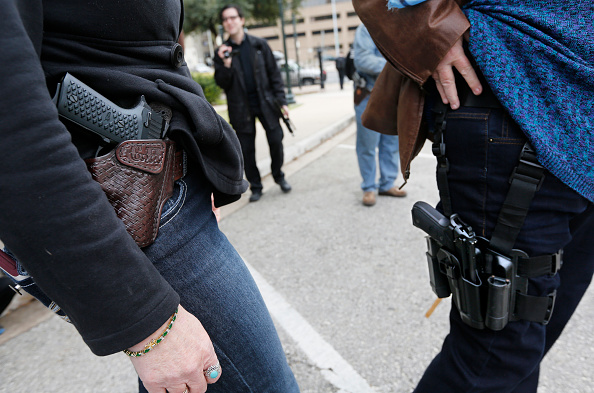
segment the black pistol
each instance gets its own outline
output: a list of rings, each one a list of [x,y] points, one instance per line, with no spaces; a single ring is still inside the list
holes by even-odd
[[[56,92],[52,100],[56,104],[59,115],[102,137],[108,143],[117,143],[133,139],[162,139],[167,131],[168,123],[159,112],[152,110],[143,96],[135,107],[129,109],[121,108],[67,72],[62,81],[58,84]]]
[[[447,298],[451,293],[450,286],[446,274],[446,268],[442,263],[444,254],[442,249],[448,249],[452,256],[448,261],[447,265],[452,265],[457,264],[457,268],[450,266],[459,272],[461,269],[457,260],[451,253],[455,250],[452,228],[450,226],[450,221],[444,216],[427,203],[420,201],[414,204],[412,211],[413,225],[421,229],[426,233],[427,249],[426,255],[427,259],[431,288],[438,298]]]
[[[480,251],[476,246],[477,240],[471,227],[464,223],[457,214],[452,214],[449,219],[425,202],[419,201],[414,204],[412,211],[413,225],[421,229],[427,234],[428,252],[426,253],[432,289],[437,296],[441,298],[447,297],[452,294],[454,302],[457,306],[463,321],[471,326],[480,329],[484,328],[484,320],[481,310],[480,279],[477,273],[477,260],[480,256]]]
[[[294,136],[294,129],[295,127],[289,117],[285,117],[284,113],[282,109],[282,106],[279,101],[278,101],[275,97],[274,102],[279,113],[280,118],[282,119],[291,135]]]
[[[414,204],[412,211],[413,225],[423,230],[427,235],[438,243],[440,247],[458,256],[460,260],[465,278],[473,282],[477,282],[477,277],[476,273],[477,265],[476,257],[477,251],[476,245],[477,241],[474,233],[471,227],[464,223],[457,214],[453,214],[449,219],[425,202],[419,201]]]
[[[437,241],[440,245],[452,252],[456,249],[454,242],[454,236],[453,229],[450,225],[450,220],[426,202],[418,201],[413,206],[412,211],[413,225],[422,230],[429,236]]]

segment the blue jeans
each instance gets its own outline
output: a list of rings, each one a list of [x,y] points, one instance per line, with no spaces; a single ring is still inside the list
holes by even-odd
[[[289,367],[275,328],[259,291],[242,259],[219,228],[211,207],[211,185],[196,169],[176,183],[174,194],[163,207],[158,236],[154,243],[143,250],[161,274],[179,294],[184,308],[198,318],[211,338],[223,372],[216,384],[209,385],[208,392],[243,393],[275,393],[279,392],[298,393],[299,389],[293,374]],[[19,273],[25,276],[19,283],[23,288],[59,315],[65,318],[63,311],[44,294],[18,263]],[[139,392],[147,392],[141,382]],[[175,334],[174,327],[170,334]]]
[[[218,382],[208,386],[208,393],[223,392],[227,393],[242,392],[279,392],[296,393],[300,391],[288,364],[275,328],[259,291],[242,259],[219,228],[211,208],[211,186],[200,174],[190,173],[177,183],[175,193],[163,209],[158,237],[155,242],[144,250],[157,269],[179,294],[183,307],[198,318],[210,336],[223,371],[222,375]],[[139,392],[146,392],[141,383]],[[170,334],[175,334],[175,327]]]
[[[594,269],[594,243],[590,240],[594,229],[594,210],[591,203],[568,187],[547,171],[542,187],[535,195],[524,225],[518,237],[514,248],[523,250],[532,256],[554,253],[561,248],[565,248],[564,267],[554,276],[547,275],[529,279],[528,294],[542,297],[556,290],[558,295],[551,321],[547,325],[524,321],[511,322],[501,331],[474,329],[462,322],[454,305],[450,314],[450,331],[440,352],[428,367],[414,392],[494,392],[533,393],[537,390],[539,365],[544,355],[557,338],[579,302],[592,277]],[[526,138],[519,128],[503,110],[462,107],[458,110],[448,112],[445,134],[446,152],[450,165],[448,176],[453,211],[472,227],[477,235],[490,238],[500,210],[509,188],[508,180],[517,163]]]
[[[364,192],[377,190],[385,191],[393,187],[395,181],[398,175],[399,165],[399,155],[398,136],[381,134],[364,127],[361,121],[361,117],[366,107],[369,100],[369,95],[357,105],[355,107],[357,129],[356,150],[360,172],[363,179],[361,187]],[[376,149],[378,149],[379,167],[380,174],[379,185],[376,181]]]

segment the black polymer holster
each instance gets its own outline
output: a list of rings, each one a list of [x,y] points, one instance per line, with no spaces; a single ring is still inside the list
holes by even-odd
[[[445,298],[451,295],[463,321],[470,326],[479,329],[488,328],[494,330],[501,330],[511,321],[523,319],[546,324],[550,318],[554,306],[555,292],[543,298],[527,295],[529,277],[545,274],[554,275],[561,266],[562,252],[530,259],[525,252],[515,249],[507,256],[492,250],[487,239],[475,236],[471,227],[465,224],[456,213],[448,218],[426,203],[419,201],[412,208],[413,224],[427,233],[427,259],[430,282],[433,292],[440,298]]]
[[[419,201],[412,208],[413,225],[427,233],[427,258],[431,288],[440,299],[451,296],[463,322],[478,329],[502,330],[509,321],[525,320],[547,324],[552,314],[557,292],[544,296],[528,296],[528,278],[546,275],[555,275],[562,263],[562,250],[554,254],[530,257],[525,252],[512,248],[524,221],[534,194],[540,187],[544,178],[544,168],[538,163],[535,153],[528,143],[524,145],[518,166],[514,170],[510,178],[510,188],[490,240],[476,236],[473,230],[458,215],[452,212],[447,177],[449,166],[446,156],[443,135],[446,125],[447,106],[437,102],[434,112],[436,117],[433,152],[437,159],[437,176],[444,215],[425,202]],[[474,102],[468,106],[501,107],[487,92],[484,97],[482,101],[473,96],[468,98]]]

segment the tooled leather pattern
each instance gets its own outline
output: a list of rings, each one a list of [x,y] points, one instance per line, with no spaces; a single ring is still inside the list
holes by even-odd
[[[115,210],[117,215],[124,223],[128,232],[140,247],[145,247],[153,243],[158,233],[161,210],[164,204],[172,195],[175,176],[180,171],[177,167],[183,165],[180,154],[177,154],[175,144],[171,141],[140,141],[123,141],[127,145],[121,152],[119,147],[103,156],[86,160],[87,166],[93,177],[101,186]],[[162,169],[154,172],[157,167]],[[159,151],[159,145],[164,149]]]
[[[166,145],[165,141],[159,140],[154,141],[124,141],[117,146],[116,153],[117,159],[123,164],[152,173],[157,174],[163,170],[164,158],[166,151]]]

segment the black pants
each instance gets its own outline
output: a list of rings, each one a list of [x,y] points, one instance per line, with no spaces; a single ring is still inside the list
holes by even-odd
[[[345,74],[345,71],[343,70],[338,70],[339,80],[340,88],[342,91],[343,87]]]
[[[246,177],[250,185],[251,191],[259,191],[263,189],[260,173],[257,166],[255,149],[256,127],[255,119],[258,118],[265,129],[270,152],[271,162],[271,173],[276,183],[281,182],[284,178],[284,174],[281,169],[284,159],[283,146],[282,142],[283,136],[283,129],[278,121],[271,124],[266,121],[265,116],[255,114],[245,128],[236,130],[237,134],[242,150]]]
[[[463,323],[454,305],[450,315],[450,331],[444,342],[441,350],[426,370],[414,393],[463,393],[467,392],[498,393],[533,393],[537,391],[540,361],[559,336],[573,313],[591,281],[594,270],[594,244],[591,240],[594,229],[594,206],[547,171],[542,186],[536,193],[514,247],[534,256],[552,254],[562,247],[565,251],[563,268],[554,276],[545,275],[529,278],[528,295],[544,296],[557,289],[557,297],[552,317],[548,325],[523,320],[510,322],[500,331],[475,329]],[[517,163],[526,137],[517,125],[503,109],[462,107],[458,110],[449,112],[444,136],[449,164],[448,181],[453,210],[480,236],[490,238],[509,186],[509,177]]]

